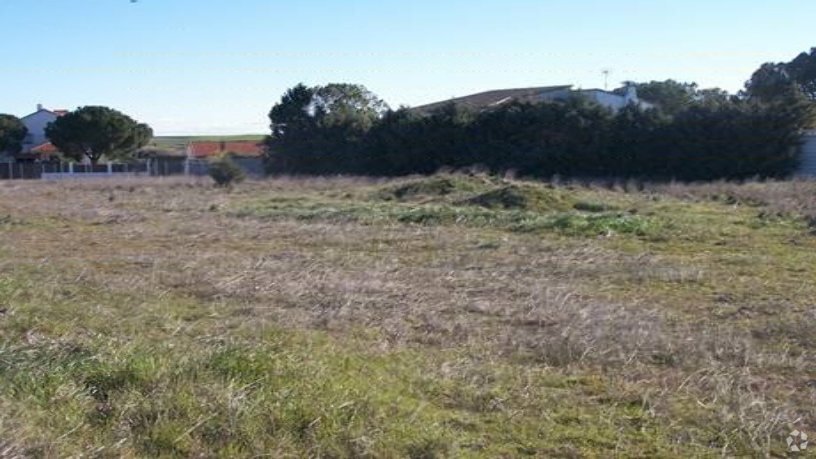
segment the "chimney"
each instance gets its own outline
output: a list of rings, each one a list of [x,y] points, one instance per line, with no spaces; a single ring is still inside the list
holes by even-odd
[[[42,104],[37,104],[37,111],[40,111],[44,109],[44,108]]]

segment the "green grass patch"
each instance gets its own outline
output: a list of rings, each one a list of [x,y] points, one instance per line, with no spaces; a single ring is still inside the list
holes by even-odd
[[[425,178],[408,180],[400,183],[385,186],[380,188],[373,193],[374,199],[389,201],[438,200],[452,196],[482,192],[496,186],[497,180],[486,176],[448,175],[439,175]]]
[[[624,234],[659,239],[664,225],[655,217],[616,213],[586,214],[575,212],[536,212],[525,210],[498,208],[493,209],[474,205],[431,204],[409,205],[397,203],[371,203],[357,204],[339,201],[327,202],[275,198],[270,200],[254,201],[243,205],[233,212],[235,216],[268,219],[294,219],[302,221],[356,222],[368,224],[383,224],[454,225],[479,228],[491,228],[514,232],[556,232],[567,236],[583,237],[603,235]]]
[[[569,195],[561,190],[546,186],[525,184],[511,184],[472,197],[462,201],[461,204],[478,206],[489,209],[498,210],[515,210],[533,212],[543,212],[562,211],[568,209],[572,206]]]
[[[458,352],[404,349],[386,352],[372,351],[364,340],[333,338],[318,332],[288,331],[271,327],[219,335],[154,330],[154,337],[131,328],[130,322],[148,323],[166,314],[185,314],[168,298],[132,310],[130,298],[122,298],[104,310],[110,320],[81,317],[81,329],[67,329],[53,325],[74,308],[90,308],[97,300],[92,290],[76,290],[69,301],[19,296],[27,283],[4,281],[0,298],[14,310],[10,320],[0,320],[0,406],[5,417],[15,423],[0,423],[0,435],[12,450],[26,456],[73,456],[91,454],[185,457],[203,455],[251,456],[261,454],[347,457],[370,456],[400,456],[405,457],[543,455],[567,452],[578,454],[612,453],[622,445],[640,455],[664,454],[676,450],[665,431],[641,409],[624,404],[598,404],[581,396],[582,392],[615,393],[615,389],[597,378],[563,376],[543,368],[499,362],[487,363]],[[22,323],[34,327],[20,334]],[[642,421],[636,425],[629,420],[634,416]],[[220,320],[214,317],[210,332]],[[48,310],[56,314],[40,318]]]
[[[815,425],[809,388],[816,377],[813,364],[816,243],[798,201],[774,207],[771,199],[726,201],[700,198],[677,186],[633,192],[465,175],[446,175],[388,181],[284,178],[243,183],[230,191],[173,180],[137,180],[123,189],[102,183],[18,183],[0,190],[0,455],[20,457],[590,457],[784,456],[790,424],[809,433]],[[776,195],[799,196],[792,184],[779,183]],[[750,193],[767,193],[771,184],[757,184]]]

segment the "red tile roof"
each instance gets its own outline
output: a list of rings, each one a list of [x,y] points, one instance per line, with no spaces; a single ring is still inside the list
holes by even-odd
[[[47,160],[53,155],[59,154],[59,150],[49,142],[47,142],[36,146],[24,152],[20,152],[14,156],[18,159]]]
[[[32,148],[30,151],[32,153],[36,153],[48,155],[53,154],[59,153],[59,151],[51,142],[47,142]]]
[[[188,156],[195,158],[204,158],[219,155],[225,153],[232,153],[238,156],[246,156],[253,157],[262,156],[264,151],[263,144],[253,141],[228,141],[224,142],[214,141],[195,141],[189,143],[187,148]]]
[[[52,112],[59,117],[60,117],[70,112],[67,110],[53,110]]]

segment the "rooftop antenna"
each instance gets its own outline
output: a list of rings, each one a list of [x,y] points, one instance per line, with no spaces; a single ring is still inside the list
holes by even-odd
[[[608,68],[604,68],[606,69],[602,69],[602,73],[604,76],[604,90],[608,92],[608,83],[609,77],[612,72],[612,70]]]

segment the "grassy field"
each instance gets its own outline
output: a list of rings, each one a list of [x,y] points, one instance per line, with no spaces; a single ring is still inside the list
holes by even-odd
[[[787,434],[794,428],[816,435],[816,183],[800,182],[656,186],[543,184],[475,175],[442,175],[400,180],[346,179],[281,179],[245,183],[230,191],[215,189],[210,182],[176,179],[81,183],[1,182],[0,194],[0,456],[441,457],[574,457],[785,456]]]
[[[265,135],[259,135],[250,134],[246,135],[220,136],[160,136],[154,137],[149,146],[155,148],[171,150],[183,150],[192,141],[254,141],[261,142],[265,137]]]

